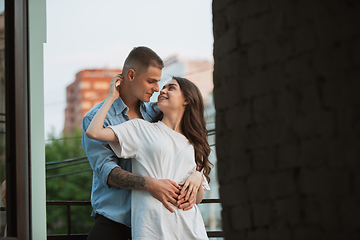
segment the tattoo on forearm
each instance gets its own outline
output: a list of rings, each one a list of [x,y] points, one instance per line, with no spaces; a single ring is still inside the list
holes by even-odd
[[[145,179],[143,176],[136,174],[132,174],[128,172],[124,171],[113,171],[109,176],[112,182],[116,183],[119,186],[123,188],[129,188],[140,187],[144,187],[145,185]]]

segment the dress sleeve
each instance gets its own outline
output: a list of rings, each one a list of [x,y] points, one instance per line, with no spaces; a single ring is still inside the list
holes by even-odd
[[[139,128],[141,123],[139,120],[135,119],[136,120],[131,120],[121,124],[114,126],[107,126],[113,130],[119,141],[120,142],[109,142],[109,144],[112,149],[119,158],[131,158],[135,157],[139,150],[141,143],[141,136],[142,132]]]
[[[202,186],[204,190],[204,192],[209,191],[210,189],[209,183],[208,182],[206,178],[203,173],[203,169],[201,172],[202,176]]]
[[[210,187],[208,182],[206,178],[203,173],[203,170],[200,172],[202,176],[202,185],[204,192],[205,192],[210,190]],[[197,171],[196,168],[196,166],[194,166],[187,174],[185,178],[182,182],[183,183],[190,175],[196,171]]]

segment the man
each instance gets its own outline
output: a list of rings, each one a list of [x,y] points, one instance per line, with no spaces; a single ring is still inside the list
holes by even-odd
[[[176,183],[168,179],[156,179],[131,173],[131,161],[120,159],[110,150],[107,143],[103,143],[87,138],[85,133],[91,121],[103,102],[101,102],[93,107],[85,116],[83,120],[83,139],[82,144],[93,170],[93,181],[91,199],[93,209],[92,216],[96,219],[95,223],[88,236],[88,240],[125,239],[131,239],[130,219],[131,199],[131,189],[148,191],[157,199],[162,202],[169,211],[174,212],[170,204],[179,205],[179,198],[180,190]],[[146,47],[137,47],[132,50],[125,61],[121,78],[121,84],[119,88],[120,96],[112,105],[106,117],[104,126],[112,125],[116,125],[134,118],[142,118],[146,120],[151,121],[156,112],[149,101],[153,93],[159,91],[159,87],[158,83],[161,78],[161,73],[164,66],[163,62],[159,56],[153,51]],[[188,209],[194,205],[195,198],[182,204],[181,208]],[[116,76],[120,81],[120,74]]]

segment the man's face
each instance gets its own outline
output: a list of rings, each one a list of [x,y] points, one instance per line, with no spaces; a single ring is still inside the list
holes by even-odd
[[[139,75],[135,75],[134,79],[132,82],[132,93],[135,97],[144,102],[149,102],[151,97],[152,96],[154,92],[158,92],[159,91],[159,87],[158,82],[159,82],[161,78],[161,74],[162,70],[156,67],[150,66],[149,66],[147,71]]]

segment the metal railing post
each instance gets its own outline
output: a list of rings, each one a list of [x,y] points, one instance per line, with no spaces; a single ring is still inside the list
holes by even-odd
[[[67,205],[67,221],[68,235],[71,235],[71,215],[70,202],[68,202]]]

